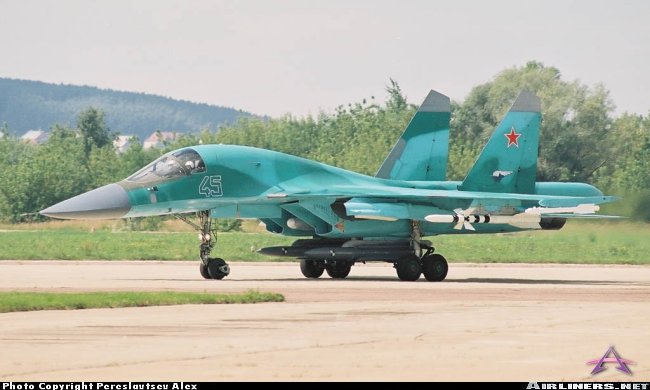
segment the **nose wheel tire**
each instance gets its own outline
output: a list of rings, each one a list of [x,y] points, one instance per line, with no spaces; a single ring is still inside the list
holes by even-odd
[[[212,279],[208,271],[207,265],[201,262],[199,268],[201,276],[205,279]]]
[[[207,270],[209,275],[211,279],[220,280],[229,275],[230,271],[230,267],[223,259],[219,258],[212,258],[208,259]]]
[[[324,270],[324,266],[322,263],[315,260],[310,260],[302,259],[300,262],[300,268],[303,275],[307,278],[319,278],[323,274]]]
[[[349,274],[351,270],[352,263],[348,262],[341,262],[339,261],[334,264],[327,264],[325,268],[327,273],[331,278],[338,279],[342,279],[346,278]]]
[[[448,264],[446,260],[442,255],[438,254],[430,254],[432,255],[425,256],[422,260],[422,270],[425,277],[428,281],[441,281],[445,279],[447,275],[448,271]]]
[[[401,258],[396,262],[395,266],[399,279],[403,281],[414,281],[418,280],[422,272],[422,268],[420,264],[420,259],[414,255],[406,256]]]

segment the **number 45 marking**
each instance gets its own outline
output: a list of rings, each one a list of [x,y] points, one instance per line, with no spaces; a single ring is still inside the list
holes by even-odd
[[[223,196],[221,180],[220,174],[215,176],[205,176],[201,182],[199,186],[199,194],[205,195],[207,197],[219,197]]]

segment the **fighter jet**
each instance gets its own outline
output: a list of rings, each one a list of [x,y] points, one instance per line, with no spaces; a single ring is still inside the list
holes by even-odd
[[[210,257],[217,233],[211,224],[214,218],[250,218],[262,221],[269,232],[299,237],[291,246],[262,248],[262,254],[299,258],[302,274],[308,278],[319,278],[325,271],[332,278],[346,278],[355,264],[376,261],[392,263],[400,280],[417,281],[423,274],[427,281],[443,281],[448,273],[448,262],[425,237],[447,234],[478,234],[561,229],[568,218],[598,218],[599,205],[616,199],[585,183],[536,182],[541,105],[539,98],[527,91],[521,93],[494,132],[463,181],[445,181],[449,139],[450,99],[432,90],[418,110],[374,177],[364,175],[306,159],[269,150],[233,145],[201,145],[179,149],[166,154],[122,181],[92,190],[42,210],[41,215],[66,219],[106,219],[166,215],[176,215],[200,231],[200,274],[207,279],[222,279],[230,273],[230,267],[223,259]],[[187,217],[194,214],[198,217],[197,224]]]

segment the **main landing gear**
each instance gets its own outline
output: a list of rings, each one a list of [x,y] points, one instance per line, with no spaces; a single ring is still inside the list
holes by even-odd
[[[441,281],[446,278],[448,271],[448,263],[442,255],[435,253],[430,241],[422,240],[420,227],[418,221],[413,221],[411,238],[405,239],[382,240],[378,239],[328,239],[324,238],[304,239],[297,240],[290,246],[280,246],[263,248],[258,251],[266,255],[296,258],[300,258],[300,270],[306,278],[314,279],[319,278],[326,272],[333,279],[345,279],[349,274],[352,266],[357,263],[363,263],[371,261],[382,261],[394,264],[399,279],[405,281],[416,281],[423,275],[427,281]]]
[[[434,254],[434,248],[421,239],[421,233],[419,221],[412,221],[411,244],[414,253],[399,257],[394,264],[399,279],[405,281],[417,281],[423,273],[427,281],[440,281],[444,280],[448,272],[448,264],[445,258],[439,254]]]
[[[433,249],[428,249],[426,253],[420,258],[414,254],[403,257],[397,260],[394,264],[399,279],[405,281],[417,281],[423,273],[426,281],[440,281],[444,280],[448,272],[448,264],[445,258],[439,254],[433,254]]]
[[[334,261],[330,260],[323,260],[301,259],[300,262],[300,268],[303,275],[307,278],[319,278],[325,271],[332,279],[344,279],[349,275],[353,262],[341,260]]]
[[[349,257],[345,260],[302,258],[300,262],[300,270],[306,278],[315,279],[321,277],[325,271],[333,279],[345,279],[349,274],[352,266],[355,262],[378,261],[387,261],[393,263],[399,279],[405,281],[417,281],[423,274],[427,281],[441,281],[446,278],[448,271],[448,263],[442,255],[433,253],[434,249],[421,243],[423,250],[419,256],[412,251],[408,253],[402,248],[396,248],[392,251],[383,246],[374,252],[371,246],[360,258]],[[396,260],[382,260],[392,252],[399,255]],[[342,248],[341,247],[329,249],[335,253]]]
[[[216,244],[216,238],[217,234],[216,230],[212,228],[212,221],[208,211],[202,211],[198,213],[199,226],[181,215],[174,215],[179,219],[185,222],[199,230],[199,239],[201,240],[200,249],[200,258],[201,262],[199,266],[199,270],[202,277],[206,279],[211,279],[220,280],[229,275],[231,269],[224,259],[218,258],[210,258],[209,256],[213,248]]]
[[[389,240],[385,241],[371,240],[343,240],[339,241],[318,239],[308,240],[298,240],[290,247],[274,247],[262,249],[262,253],[278,256],[300,257],[300,270],[306,278],[315,279],[321,277],[325,271],[332,279],[344,279],[349,275],[352,265],[358,262],[377,261],[383,261],[393,263],[399,279],[405,281],[416,281],[423,275],[427,281],[441,281],[446,278],[448,271],[448,265],[446,260],[442,255],[435,253],[429,241],[424,241],[415,236],[416,239],[406,240]]]

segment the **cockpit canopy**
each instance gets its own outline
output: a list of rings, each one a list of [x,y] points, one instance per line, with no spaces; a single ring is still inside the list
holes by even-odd
[[[166,154],[127,178],[126,180],[139,183],[166,180],[189,175],[196,173],[205,172],[206,168],[203,159],[194,149],[186,148]]]

